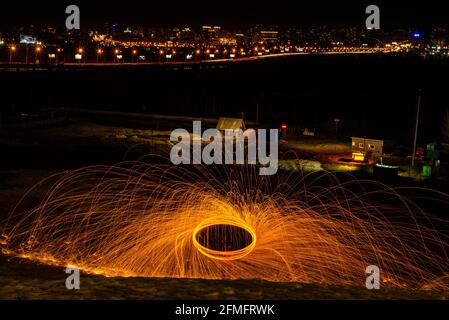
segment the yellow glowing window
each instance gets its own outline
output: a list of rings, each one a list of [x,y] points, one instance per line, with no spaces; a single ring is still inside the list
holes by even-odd
[[[364,155],[365,154],[361,153],[356,152],[358,153],[353,153],[352,156],[354,161],[364,161],[365,159]]]

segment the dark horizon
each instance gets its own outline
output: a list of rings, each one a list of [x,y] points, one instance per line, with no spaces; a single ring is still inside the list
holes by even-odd
[[[428,2],[419,5],[401,0],[394,3],[383,1],[370,2],[366,1],[346,1],[342,4],[329,1],[322,1],[311,3],[298,3],[290,0],[268,4],[250,0],[236,6],[229,4],[222,5],[201,0],[191,4],[179,1],[164,3],[149,1],[137,0],[128,6],[103,0],[92,2],[81,1],[59,2],[45,0],[38,3],[9,2],[2,4],[2,9],[0,13],[0,29],[11,29],[32,24],[37,25],[50,25],[63,29],[65,20],[65,7],[70,4],[76,4],[81,8],[81,29],[100,26],[105,22],[148,27],[165,27],[179,25],[201,26],[203,24],[214,24],[226,27],[245,27],[256,24],[277,25],[284,27],[313,27],[326,26],[363,27],[366,18],[365,9],[369,4],[375,4],[380,7],[381,15],[381,28],[389,29],[396,28],[420,28],[425,29],[442,26],[447,28],[446,12],[442,3]]]

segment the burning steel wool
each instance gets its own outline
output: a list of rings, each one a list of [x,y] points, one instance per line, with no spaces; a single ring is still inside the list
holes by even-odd
[[[416,205],[393,189],[376,182],[351,179],[342,183],[331,173],[304,175],[294,173],[270,177],[258,175],[256,168],[250,166],[216,167],[194,166],[189,167],[148,164],[140,162],[124,162],[114,167],[97,166],[80,169],[49,178],[52,186],[40,203],[33,210],[21,211],[19,205],[4,226],[2,252],[56,265],[75,265],[87,272],[103,274],[107,276],[126,276],[225,279],[257,278],[272,281],[314,283],[364,286],[366,266],[375,265],[381,269],[381,280],[384,286],[418,289],[448,289],[449,260],[447,255],[449,244],[447,236],[438,231],[448,226],[448,222],[426,214]]]

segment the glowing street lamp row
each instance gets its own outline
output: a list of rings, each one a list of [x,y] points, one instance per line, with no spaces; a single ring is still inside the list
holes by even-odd
[[[82,54],[84,53],[84,49],[82,48],[78,48],[77,51],[78,54]],[[103,54],[105,50],[101,49],[97,49],[97,54]],[[14,45],[10,47],[11,52],[12,51],[16,51],[18,49]],[[36,47],[35,51],[40,52],[42,51],[42,47]],[[115,54],[119,54],[121,50],[117,49],[113,49]],[[133,56],[137,54],[137,50],[133,48],[132,52]],[[204,52],[208,54],[212,53],[210,49],[206,49]],[[202,50],[198,49],[194,52],[197,54],[201,54],[201,51]],[[231,51],[232,53],[236,53],[238,49],[233,48]],[[166,52],[162,49],[158,52],[162,55]],[[220,52],[219,48],[214,50],[215,54]],[[61,52],[64,50],[58,47],[57,52]],[[177,53],[176,52],[175,50],[170,51],[173,55]],[[223,52],[225,55],[228,51],[226,48]],[[242,47],[239,52],[243,52],[244,50]],[[257,46],[254,50],[254,51],[258,51],[258,50]]]
[[[10,51],[13,52],[17,51],[17,47],[15,45],[11,45],[13,46],[10,46]],[[35,48],[36,53],[37,52],[41,52],[42,51],[42,47],[39,46]]]
[[[198,57],[202,55],[208,56],[210,58],[215,58],[215,56],[221,54],[228,55],[232,58],[236,57],[237,51],[241,55],[245,55],[249,52],[253,52],[258,55],[261,55],[263,51],[267,51],[264,46],[257,46],[253,48],[245,50],[244,48],[226,48],[223,50],[216,48],[196,48],[193,52],[186,55],[186,59],[191,60],[195,54]],[[161,48],[158,52],[161,57],[165,56],[165,58],[170,59],[179,53],[175,49],[165,48]],[[75,60],[82,61],[80,60],[86,61],[86,49],[80,47],[75,50]],[[122,50],[119,48],[113,48],[112,50],[114,61],[118,61],[123,59]],[[52,52],[48,54],[48,58],[58,60],[58,54],[65,50],[61,48],[57,48],[55,53]],[[95,50],[98,64],[101,56],[107,52],[104,48],[98,48]],[[10,63],[12,60],[12,56],[18,49],[13,43],[10,47]],[[138,52],[138,49],[132,48],[130,53],[133,63]],[[35,46],[36,58],[45,49],[41,46]]]

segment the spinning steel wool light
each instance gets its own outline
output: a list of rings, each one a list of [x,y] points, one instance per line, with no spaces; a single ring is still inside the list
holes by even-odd
[[[95,166],[84,168],[49,178],[52,186],[39,205],[28,211],[20,211],[19,205],[4,226],[2,252],[56,265],[75,265],[85,271],[110,276],[172,277],[177,278],[230,279],[254,278],[275,281],[331,284],[336,285],[365,285],[365,268],[370,265],[377,265],[381,271],[381,279],[384,286],[448,290],[448,237],[439,230],[448,226],[447,222],[423,212],[417,205],[394,190],[378,182],[350,179],[342,183],[331,173],[317,173],[312,175],[288,174],[270,177],[259,175],[256,168],[249,166],[216,167],[194,166],[187,167],[147,164],[140,162],[125,162],[114,166]]]

